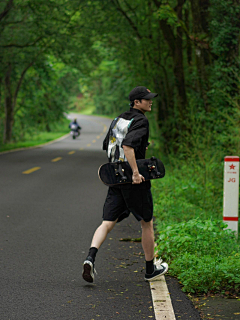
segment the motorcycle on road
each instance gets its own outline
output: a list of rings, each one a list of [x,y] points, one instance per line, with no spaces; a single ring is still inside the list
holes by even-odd
[[[80,136],[80,128],[79,130],[78,125],[74,124],[71,124],[71,128],[70,126],[71,131],[70,133],[73,139],[76,139],[76,137]]]

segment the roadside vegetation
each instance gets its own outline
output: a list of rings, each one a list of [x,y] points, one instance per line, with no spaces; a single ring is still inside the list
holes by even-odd
[[[50,126],[50,131],[42,130],[34,130],[34,128],[31,128],[31,131],[28,132],[23,135],[20,140],[16,139],[16,142],[12,141],[12,142],[1,145],[0,146],[0,152],[1,152],[22,148],[26,148],[41,145],[57,139],[69,133],[69,127],[68,129],[69,122],[70,121],[64,118],[61,121],[55,124]]]
[[[151,131],[149,154],[160,157],[166,166],[166,177],[153,183],[153,190],[159,254],[170,263],[169,273],[179,278],[186,292],[221,292],[227,289],[237,293],[240,285],[239,258],[239,243],[222,224],[223,172],[224,155],[240,155],[240,81],[239,77],[240,5],[239,0],[111,0],[70,0],[30,0],[3,0],[0,4],[0,150],[24,146],[30,138],[34,144],[43,142],[65,133],[64,112],[73,111],[112,117],[128,108],[128,94],[134,86],[143,85],[160,95],[154,100],[152,113],[148,115]]]
[[[240,244],[234,233],[226,228],[226,224],[222,222],[222,209],[223,190],[222,179],[213,179],[203,183],[201,174],[202,168],[179,161],[173,169],[165,159],[166,169],[166,175],[163,179],[152,182],[152,188],[155,205],[154,203],[157,250],[159,255],[170,264],[169,274],[178,278],[183,287],[183,291],[197,294],[208,293],[218,293],[230,295],[238,295],[240,284]],[[220,165],[216,171],[223,171],[223,166]]]

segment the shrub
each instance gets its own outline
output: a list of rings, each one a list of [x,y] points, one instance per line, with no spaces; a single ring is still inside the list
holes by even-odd
[[[203,220],[196,218],[185,222],[172,224],[163,231],[162,224],[157,224],[157,228],[159,232],[157,240],[157,250],[164,259],[170,263],[169,275],[176,276],[183,285],[183,291],[195,293],[212,292],[219,292],[227,290],[234,292],[238,292],[240,285],[240,247],[236,240],[234,232],[226,228],[226,224],[217,220]]]

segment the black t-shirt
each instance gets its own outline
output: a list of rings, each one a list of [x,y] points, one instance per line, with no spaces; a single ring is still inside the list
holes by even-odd
[[[108,150],[109,146],[109,142],[113,138],[112,135],[114,135],[112,132],[115,127],[117,122],[120,123],[120,128],[116,136],[122,136],[118,139],[118,147],[122,148],[123,144],[124,145],[134,148],[136,160],[145,158],[146,150],[147,145],[148,147],[149,129],[149,124],[148,120],[144,114],[139,110],[134,108],[130,108],[130,110],[123,113],[113,121],[111,125],[107,135],[103,143],[103,150]]]

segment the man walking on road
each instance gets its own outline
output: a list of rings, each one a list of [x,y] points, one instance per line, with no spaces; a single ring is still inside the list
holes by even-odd
[[[107,151],[108,157],[110,162],[123,161],[128,161],[132,169],[133,174],[132,179],[132,184],[128,184],[111,187],[109,187],[108,192],[103,209],[103,222],[96,230],[94,234],[88,256],[84,262],[82,276],[85,281],[89,282],[93,282],[95,269],[94,271],[95,258],[99,248],[105,240],[109,232],[112,230],[116,223],[121,221],[129,216],[130,212],[134,215],[137,220],[141,221],[142,233],[142,246],[144,251],[146,263],[146,268],[145,281],[151,281],[166,273],[168,269],[167,263],[158,264],[154,264],[154,241],[153,218],[153,205],[150,181],[145,181],[144,177],[139,173],[136,160],[145,158],[146,149],[148,145],[149,129],[149,123],[144,113],[151,111],[152,99],[159,94],[153,93],[147,88],[139,85],[130,92],[129,97],[131,107],[129,111],[124,112],[120,116],[113,120],[103,144],[103,149]]]

